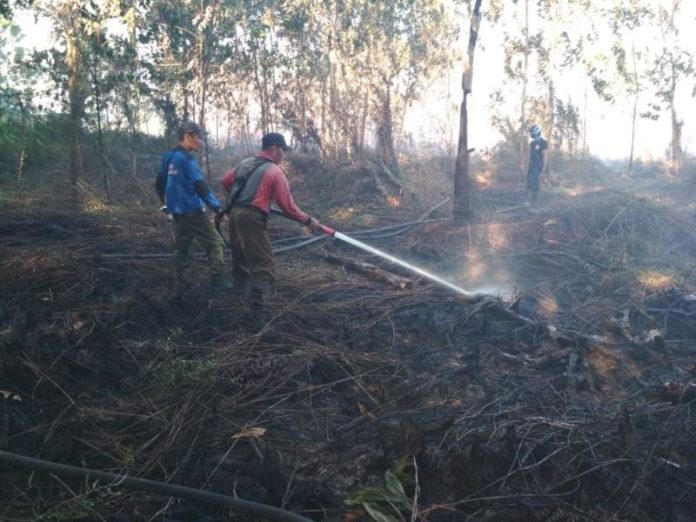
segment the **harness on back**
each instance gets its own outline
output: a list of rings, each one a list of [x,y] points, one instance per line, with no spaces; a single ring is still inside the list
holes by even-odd
[[[221,219],[224,215],[228,214],[237,202],[240,196],[246,187],[251,176],[263,166],[273,162],[264,158],[260,158],[254,166],[242,175],[236,177],[225,205],[224,208],[219,211],[216,216],[217,220]]]

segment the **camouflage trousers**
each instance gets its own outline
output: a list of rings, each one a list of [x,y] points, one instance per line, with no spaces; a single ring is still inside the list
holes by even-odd
[[[223,241],[211,222],[203,212],[194,214],[183,214],[174,216],[175,226],[175,266],[177,285],[178,290],[191,284],[193,251],[192,244],[195,238],[204,248],[207,256],[209,273],[212,280],[222,279],[224,275],[224,246]]]

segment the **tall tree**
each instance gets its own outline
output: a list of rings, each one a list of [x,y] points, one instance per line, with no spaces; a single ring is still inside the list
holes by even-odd
[[[81,15],[81,9],[76,0],[66,0],[60,4],[57,13],[59,22],[63,31],[65,40],[65,61],[67,72],[67,83],[70,125],[70,139],[69,150],[71,182],[73,189],[73,195],[77,196],[77,181],[82,178],[84,169],[81,147],[81,139],[84,114],[84,105],[86,94],[83,61],[83,46],[85,30],[85,22]]]
[[[606,13],[614,40],[612,47],[617,73],[623,81],[620,86],[614,87],[628,93],[633,97],[631,115],[631,132],[627,172],[631,173],[633,168],[638,119],[638,111],[642,93],[645,89],[644,59],[648,54],[648,49],[637,42],[636,32],[643,27],[652,23],[653,18],[647,6],[640,0],[631,0],[627,3],[622,2],[608,8]]]
[[[471,14],[467,54],[462,75],[462,85],[463,97],[460,109],[459,136],[454,175],[454,215],[456,220],[464,220],[471,216],[469,164],[468,133],[468,111],[467,104],[469,95],[472,91],[474,64],[474,56],[481,18],[481,0],[476,0]]]
[[[195,100],[193,95],[197,76],[200,72],[200,47],[197,40],[198,35],[194,24],[199,7],[195,0],[182,1],[175,5],[165,0],[153,0],[150,4],[142,31],[140,53],[155,107],[161,110],[163,119],[167,123],[168,131],[173,132],[180,121],[184,119],[196,119]]]
[[[20,27],[0,15],[0,146],[7,152],[12,151],[14,166],[2,164],[2,168],[16,168],[16,177],[19,182],[22,178],[25,170],[27,155],[27,143],[32,121],[37,112],[35,101],[39,94],[34,88],[40,73],[28,64],[22,40],[23,36]]]
[[[671,131],[670,148],[671,172],[675,175],[679,173],[683,153],[681,136],[683,123],[678,113],[676,101],[677,89],[682,79],[694,74],[694,55],[683,48],[681,44],[681,34],[675,22],[680,14],[681,0],[672,0],[670,1],[662,2],[656,7],[662,45],[655,59],[650,75],[657,89],[655,95],[659,104],[664,106],[669,111]]]
[[[529,0],[523,0],[524,4],[524,9],[521,46],[522,48],[522,65],[519,74],[522,85],[520,97],[519,134],[519,140],[518,145],[519,157],[518,159],[521,177],[524,173],[524,160],[528,143],[526,130],[528,126],[527,113],[527,92],[529,81],[529,60],[531,51],[530,46],[529,7]]]
[[[423,0],[416,2],[409,0],[401,0],[377,4],[381,9],[369,13],[369,42],[371,62],[363,65],[365,73],[373,69],[372,79],[373,105],[372,117],[375,128],[377,150],[384,168],[398,176],[399,169],[395,141],[401,132],[401,121],[406,107],[419,97],[426,85],[450,63],[451,56],[445,43],[453,40],[456,35],[441,2]]]

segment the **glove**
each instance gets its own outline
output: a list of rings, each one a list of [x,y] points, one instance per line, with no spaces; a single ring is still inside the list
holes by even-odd
[[[319,231],[320,231],[322,226],[318,220],[313,217],[310,216],[307,222],[307,226],[313,234]]]
[[[215,225],[218,227],[223,220],[225,216],[225,213],[219,209],[218,209],[215,214],[214,219]]]

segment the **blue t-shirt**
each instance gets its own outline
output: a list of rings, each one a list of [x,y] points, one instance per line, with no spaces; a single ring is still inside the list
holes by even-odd
[[[188,214],[201,212],[205,205],[215,210],[219,209],[220,203],[211,190],[208,188],[205,195],[201,197],[196,189],[197,182],[201,182],[206,187],[199,165],[195,157],[182,147],[177,147],[172,151],[165,154],[160,167],[160,172],[166,172],[167,178],[165,193],[165,202],[171,214]]]

